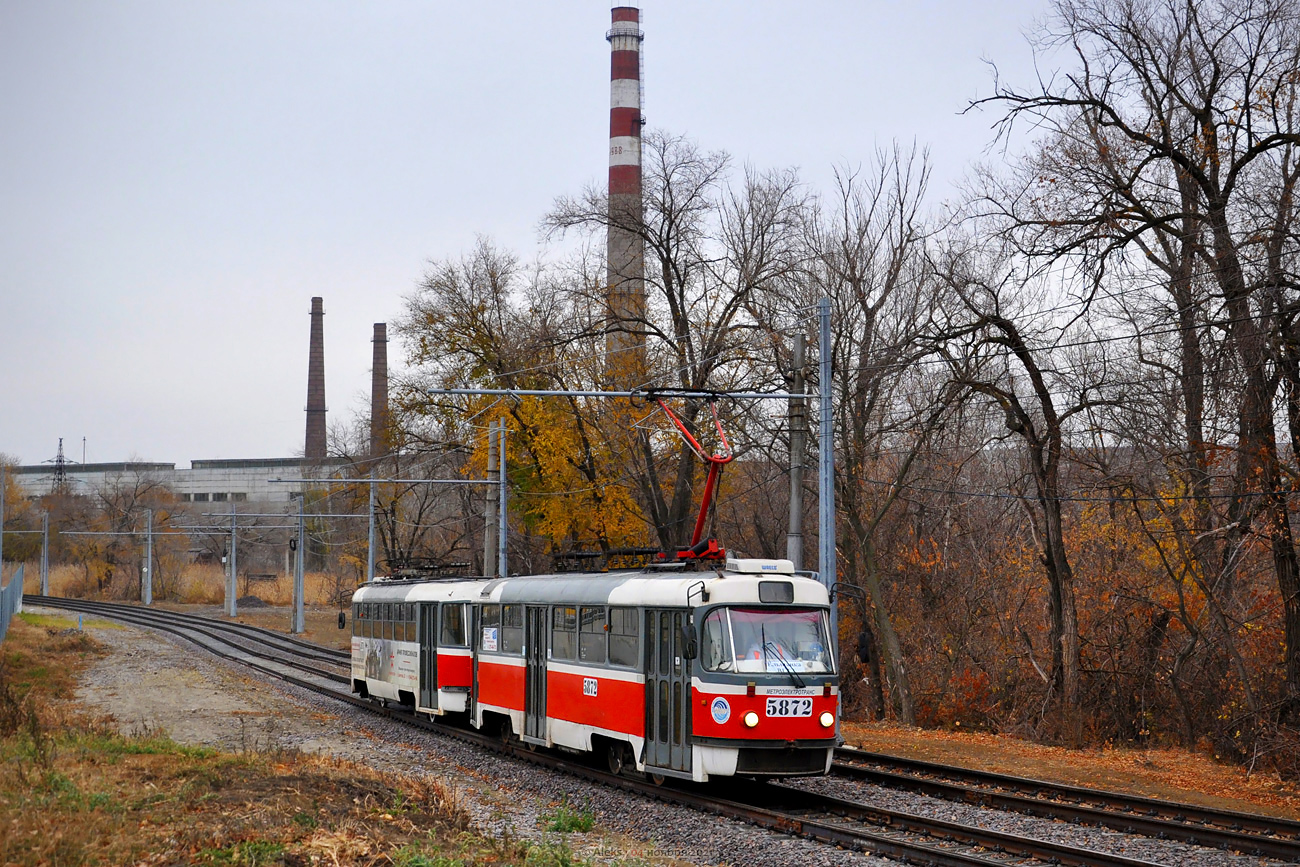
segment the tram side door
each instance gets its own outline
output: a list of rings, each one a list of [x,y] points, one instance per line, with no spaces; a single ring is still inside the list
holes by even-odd
[[[437,708],[437,663],[438,607],[437,603],[420,603],[418,607],[419,613],[418,632],[420,647],[419,686],[419,698],[418,705],[422,707]]]
[[[481,643],[479,629],[479,605],[467,605],[466,609],[467,629],[467,638],[471,654],[471,684],[467,707],[470,719],[476,728],[479,724],[477,703],[478,705],[479,679],[478,675],[479,663],[479,649]]]
[[[544,742],[546,735],[546,663],[548,614],[549,608],[545,606],[525,606],[525,655],[526,659],[524,707],[525,713],[525,724],[524,737]]]
[[[646,765],[690,774],[691,768],[689,719],[690,707],[690,662],[685,658],[681,632],[686,625],[687,612],[679,609],[648,609],[645,613],[646,693]]]

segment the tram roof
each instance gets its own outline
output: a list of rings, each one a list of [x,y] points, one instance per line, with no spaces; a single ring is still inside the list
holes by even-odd
[[[477,601],[483,589],[490,583],[490,579],[479,578],[466,580],[386,581],[381,581],[362,585],[355,593],[353,599],[358,602],[385,602],[452,601],[456,600]]]
[[[793,604],[828,605],[828,595],[825,587],[816,580],[803,576],[741,573],[725,571],[664,574],[639,570],[606,573],[578,573],[498,579],[483,589],[483,601],[540,604],[603,604],[625,606],[685,607],[705,602],[754,603],[759,602],[758,587],[761,582],[787,582],[793,585]]]
[[[791,605],[828,605],[827,589],[818,581],[803,574],[744,572],[722,569],[706,572],[667,572],[637,569],[612,572],[566,573],[501,578],[445,579],[418,581],[378,581],[359,587],[353,601],[412,602],[437,602],[454,601],[540,604],[576,604],[654,607],[688,607],[704,603],[753,604],[760,602],[759,584],[773,582],[789,583],[793,590]]]

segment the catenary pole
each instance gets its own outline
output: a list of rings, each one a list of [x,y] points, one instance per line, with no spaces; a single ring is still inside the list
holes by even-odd
[[[832,402],[832,357],[829,297],[819,300],[819,422],[820,426],[819,445],[819,572],[821,580],[829,591],[837,579],[834,488],[834,452]],[[831,606],[832,641],[838,649],[838,619],[835,605]]]
[[[499,529],[497,520],[500,480],[498,465],[498,439],[496,421],[491,421],[488,428],[488,447],[487,474],[489,484],[485,499],[484,552],[484,575],[489,578],[498,576],[497,558],[498,550],[497,536]]]
[[[237,573],[237,537],[236,530],[237,520],[235,508],[232,502],[230,517],[231,522],[230,529],[230,542],[228,556],[228,564],[229,570],[227,578],[226,599],[226,615],[233,618],[237,616],[237,583],[236,579]]]
[[[499,483],[498,494],[499,498],[498,513],[499,526],[498,535],[498,551],[497,562],[499,575],[504,578],[508,576],[507,544],[508,532],[506,453],[506,445],[507,427],[505,419],[500,419],[498,426],[498,479]]]
[[[375,577],[376,512],[376,493],[375,474],[373,466],[370,473],[368,504],[368,533],[367,556],[367,568],[366,577],[367,583],[373,582]]]
[[[152,605],[153,596],[152,589],[153,565],[152,561],[153,547],[152,543],[153,533],[153,509],[146,509],[145,556],[144,572],[142,585],[141,602],[144,606]]]
[[[298,496],[299,506],[294,581],[294,596],[293,633],[301,633],[305,631],[304,594],[305,538],[305,496]]]
[[[49,596],[49,511],[42,511],[42,546],[40,577],[41,595]]]
[[[807,418],[806,399],[802,397],[792,397],[789,402],[790,450],[789,518],[786,551],[787,558],[791,560],[796,571],[803,570],[803,535],[802,531],[805,446],[807,431]],[[793,391],[797,396],[805,391],[804,371],[806,350],[804,333],[794,334],[792,349]]]

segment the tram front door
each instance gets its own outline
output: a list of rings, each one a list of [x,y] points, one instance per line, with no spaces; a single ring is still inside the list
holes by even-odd
[[[680,609],[647,609],[645,613],[646,693],[646,730],[645,763],[652,772],[667,772],[672,776],[691,775],[690,725],[690,664],[684,655],[683,632],[687,625],[688,612]]]

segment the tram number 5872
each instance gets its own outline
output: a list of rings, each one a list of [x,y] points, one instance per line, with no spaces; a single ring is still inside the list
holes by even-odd
[[[766,717],[799,717],[810,716],[812,712],[813,702],[811,698],[795,697],[767,697],[766,702]]]
[[[583,678],[583,692],[584,696],[597,697],[597,688],[598,682],[596,678]]]

